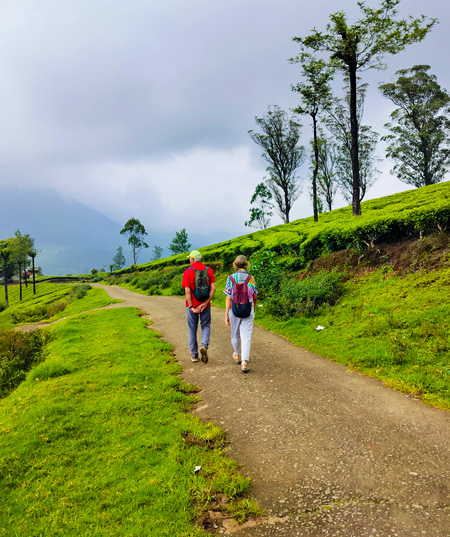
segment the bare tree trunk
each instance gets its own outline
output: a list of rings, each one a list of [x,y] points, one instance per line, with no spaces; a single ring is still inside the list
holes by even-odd
[[[353,215],[361,215],[360,198],[360,180],[359,157],[358,131],[357,108],[357,93],[356,70],[356,65],[350,65],[350,117],[351,139],[351,153],[352,171],[353,193],[352,199]]]
[[[35,277],[35,257],[36,256],[32,255],[32,261],[33,279],[33,292],[34,296],[36,294]]]
[[[318,143],[317,138],[317,120],[315,115],[312,116],[313,122],[313,139],[314,149],[315,163],[313,173],[312,189],[313,191],[313,206],[314,222],[318,222],[317,196],[317,177],[319,165]]]
[[[5,297],[5,305],[7,309],[9,307],[8,292],[7,272],[6,264],[5,262],[4,273],[4,279]]]
[[[21,262],[18,262],[19,275],[19,279],[20,295],[20,301],[22,301],[22,273]]]
[[[289,216],[290,208],[289,203],[287,190],[286,192],[286,189],[284,193],[285,197],[285,222],[286,224],[289,223]]]

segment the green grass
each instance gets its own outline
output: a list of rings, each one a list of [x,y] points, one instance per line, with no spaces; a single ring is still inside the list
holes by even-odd
[[[259,509],[243,497],[250,481],[239,474],[235,463],[224,456],[226,444],[223,432],[212,424],[204,424],[187,412],[195,398],[195,388],[183,384],[179,375],[181,370],[171,354],[171,348],[160,340],[157,334],[149,330],[134,309],[122,308],[78,314],[46,329],[51,333],[48,358],[29,373],[26,381],[11,395],[0,401],[0,495],[2,502],[0,513],[0,535],[42,536],[198,536],[207,534],[193,523],[208,505],[213,495],[226,494],[230,499],[229,510],[242,520]],[[203,467],[198,474],[193,474],[196,466]]]
[[[450,411],[450,305],[447,297],[450,284],[450,268],[443,268],[438,271],[416,273],[401,277],[384,268],[359,278],[352,278],[344,284],[344,293],[334,307],[322,307],[311,317],[302,317],[279,321],[265,314],[264,307],[257,309],[257,323],[286,337],[292,342],[363,373],[380,379],[389,386],[420,397],[425,402]],[[324,330],[316,331],[318,325],[325,326]]]
[[[36,295],[34,295],[32,284],[22,288],[22,300],[20,302],[19,285],[8,285],[9,307],[0,313],[0,326],[4,328],[10,328],[17,325],[47,320],[53,321],[68,315],[96,308],[103,307],[111,303],[120,302],[109,297],[101,288],[90,288],[84,296],[77,298],[77,293],[83,286],[79,284],[65,284],[41,283],[36,286]]]
[[[351,206],[320,214],[316,224],[312,217],[258,231],[220,243],[200,248],[203,257],[211,262],[221,262],[223,267],[229,269],[234,258],[241,253],[249,257],[252,253],[261,249],[272,250],[282,259],[287,268],[297,270],[306,266],[308,262],[328,252],[337,251],[350,247],[365,248],[367,243],[404,238],[416,234],[428,233],[447,227],[450,222],[450,181],[436,184],[364,202],[361,204],[362,216],[353,217]],[[139,271],[150,271],[160,268],[186,265],[186,254],[174,256],[138,266]],[[118,275],[129,273],[135,269],[128,268],[118,271]]]

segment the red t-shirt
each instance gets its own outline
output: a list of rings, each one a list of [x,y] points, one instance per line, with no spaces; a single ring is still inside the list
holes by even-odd
[[[203,263],[199,262],[194,262],[191,267],[186,270],[183,275],[182,286],[185,288],[191,288],[192,306],[197,307],[201,302],[196,299],[192,291],[195,289],[195,270],[191,269],[201,270],[207,267]],[[215,282],[215,278],[212,269],[208,267],[208,275],[210,282],[210,284]],[[186,299],[186,306],[190,306],[189,305]],[[210,304],[208,303],[207,307],[210,307]]]

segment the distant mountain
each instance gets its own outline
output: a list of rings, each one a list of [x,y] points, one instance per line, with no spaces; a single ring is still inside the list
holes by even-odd
[[[124,254],[127,255],[126,239],[120,235],[121,226],[100,213],[74,200],[65,200],[54,190],[20,190],[12,188],[0,189],[1,210],[0,215],[0,238],[12,237],[18,228],[22,234],[28,234],[35,239],[35,247],[38,251],[36,258],[36,265],[41,267],[45,275],[58,275],[88,273],[94,268],[108,270],[119,245],[124,248]]]
[[[28,234],[35,239],[35,247],[38,251],[35,262],[41,267],[45,275],[87,274],[94,268],[108,271],[118,247],[122,245],[128,266],[132,261],[130,248],[125,237],[119,234],[122,226],[95,210],[72,199],[67,200],[55,191],[49,189],[29,190],[21,190],[9,187],[0,189],[0,239],[13,236],[18,228],[22,234]],[[163,256],[172,255],[167,248],[175,234],[164,233],[156,235],[148,228],[150,249],[142,250],[137,263],[145,263],[150,260],[154,244],[163,247]],[[188,236],[193,248],[198,248],[227,239],[222,233],[216,237]]]

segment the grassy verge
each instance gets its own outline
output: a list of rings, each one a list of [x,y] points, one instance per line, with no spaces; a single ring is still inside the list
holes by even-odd
[[[277,320],[264,313],[264,306],[257,309],[256,323],[284,336],[294,343],[363,373],[378,378],[389,386],[420,397],[426,403],[450,410],[450,332],[448,291],[450,282],[450,268],[442,268],[438,271],[416,273],[401,277],[384,268],[345,282],[342,296],[336,305],[319,308],[313,315],[281,320]],[[317,330],[317,326],[324,326],[323,330]]]
[[[104,306],[118,301],[110,298],[102,289],[92,288],[83,284],[65,284],[44,283],[36,285],[36,295],[34,295],[32,285],[22,289],[22,302],[19,296],[19,287],[15,285],[8,287],[9,301],[10,307],[0,313],[0,326],[4,328],[10,328],[18,325],[31,323],[46,320],[53,321],[68,315]]]
[[[2,502],[0,513],[0,533],[27,536],[46,535],[83,536],[196,536],[207,535],[203,529],[193,524],[211,504],[213,497],[224,495],[229,499],[224,508],[241,521],[259,509],[243,497],[250,481],[240,476],[235,463],[224,456],[226,445],[223,432],[212,424],[204,424],[187,412],[195,398],[195,388],[183,384],[179,376],[180,368],[170,354],[171,348],[149,330],[134,309],[123,308],[85,313],[64,320],[48,329],[51,334],[47,360],[30,371],[26,381],[11,395],[0,401],[0,495]]]

